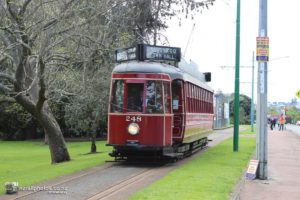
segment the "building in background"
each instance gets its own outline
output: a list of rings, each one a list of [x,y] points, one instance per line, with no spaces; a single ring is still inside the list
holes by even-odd
[[[220,91],[217,91],[215,95],[215,106],[214,104],[215,111],[214,109],[215,114],[214,119],[214,129],[216,129],[225,128],[230,126],[230,110],[229,105],[230,95],[225,94]]]

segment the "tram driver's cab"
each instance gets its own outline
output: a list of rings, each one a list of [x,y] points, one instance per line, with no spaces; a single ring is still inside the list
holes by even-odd
[[[116,113],[114,112],[129,113],[134,113],[134,112],[151,114],[152,113],[169,113],[171,104],[170,99],[170,89],[169,82],[157,80],[114,80],[113,85],[111,107],[111,112]]]

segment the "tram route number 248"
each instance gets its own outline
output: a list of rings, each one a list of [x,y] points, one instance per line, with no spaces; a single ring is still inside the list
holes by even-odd
[[[126,121],[130,122],[128,121],[137,122],[141,122],[142,121],[142,117],[140,116],[126,116]]]

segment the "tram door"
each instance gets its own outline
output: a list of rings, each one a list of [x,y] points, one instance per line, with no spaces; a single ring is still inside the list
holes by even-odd
[[[174,116],[173,119],[173,137],[176,141],[176,138],[180,139],[182,136],[184,125],[184,117],[183,98],[184,100],[183,93],[183,82],[180,80],[175,80],[173,81],[172,82],[172,108]]]

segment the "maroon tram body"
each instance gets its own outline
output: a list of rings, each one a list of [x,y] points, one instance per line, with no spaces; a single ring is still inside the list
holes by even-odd
[[[114,69],[112,73],[109,110],[108,113],[108,144],[114,147],[113,153],[109,154],[117,159],[123,159],[152,156],[159,157],[181,157],[194,151],[194,150],[207,144],[207,135],[212,131],[213,123],[213,91],[205,82],[206,75],[193,71],[193,75],[187,72],[189,65],[180,63],[172,65],[150,60],[146,61],[143,59],[127,61],[117,65]]]

